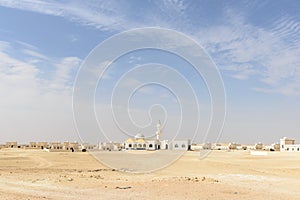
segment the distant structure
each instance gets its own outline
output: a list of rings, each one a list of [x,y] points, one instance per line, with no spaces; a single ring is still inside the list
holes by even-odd
[[[260,142],[255,144],[255,149],[258,150],[263,150],[263,146],[264,147],[262,143]]]
[[[124,143],[125,150],[165,150],[169,149],[176,150],[186,150],[190,149],[190,140],[175,140],[171,142],[167,140],[160,140],[160,137],[162,133],[161,124],[159,120],[156,126],[156,137],[155,139],[147,138],[142,134],[141,133],[137,134],[134,138],[128,138]]]
[[[30,141],[29,146],[25,146],[26,149],[43,149],[48,147],[48,142],[31,142]]]
[[[295,152],[295,151],[300,152],[300,144],[295,144],[295,139],[290,139],[286,137],[285,137],[281,139],[280,140],[280,151]]]
[[[205,143],[202,147],[203,150],[212,150],[213,148],[212,144],[210,143]]]
[[[125,142],[125,149],[128,150],[153,150],[166,149],[169,147],[163,146],[165,147],[161,146],[161,142],[159,140],[155,139],[146,139],[144,135],[139,133],[133,138],[128,138]],[[157,137],[159,137],[158,135]]]
[[[156,134],[156,138],[159,142],[160,139],[161,131],[161,124],[160,119],[158,123],[156,126],[157,129]]]
[[[111,151],[134,150],[147,150],[151,151],[160,150],[190,150],[194,151],[207,150],[221,150],[225,151],[238,150],[246,150],[250,151],[251,155],[268,155],[260,152],[274,151],[289,152],[300,152],[300,144],[295,144],[295,139],[287,138],[288,137],[281,138],[279,143],[267,144],[263,144],[260,142],[253,145],[249,145],[234,143],[213,143],[191,144],[191,141],[188,139],[178,139],[170,141],[166,140],[161,140],[162,130],[162,126],[160,121],[157,122],[155,135],[151,137],[146,138],[143,134],[139,133],[132,138],[129,138],[122,143],[116,142],[101,142],[96,145],[88,143],[68,142],[29,142],[29,144],[19,144],[15,141],[11,142],[7,142],[4,144],[0,144],[0,149],[22,149],[43,150],[49,152],[71,152],[102,151]]]
[[[5,147],[8,148],[18,148],[19,147],[17,142],[6,142],[6,143]]]
[[[275,143],[271,145],[273,150],[276,151],[280,151],[280,144],[279,143]]]
[[[120,143],[116,142],[101,142],[100,144],[99,142],[98,148],[99,150],[114,151],[118,151],[122,150],[123,146]]]
[[[4,144],[0,144],[0,149],[16,149],[14,148],[22,149],[41,150],[43,150],[49,152],[80,152],[93,151],[99,148],[97,148],[96,147],[98,146],[92,144],[86,143],[79,144],[78,142],[62,142],[64,143],[58,142],[49,142],[51,143],[45,142],[29,142],[29,144],[18,144],[18,142],[7,142]]]

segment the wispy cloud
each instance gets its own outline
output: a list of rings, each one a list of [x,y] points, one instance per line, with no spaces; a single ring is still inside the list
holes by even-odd
[[[54,67],[55,67],[55,72],[52,80],[50,80],[50,88],[60,91],[59,90],[67,91],[71,91],[72,86],[74,78],[74,71],[75,73],[78,69],[81,62],[81,59],[80,59],[76,57],[64,57],[66,58],[62,58]]]
[[[68,57],[62,58],[57,61],[53,61],[53,59],[48,59],[44,61],[55,72],[44,77],[42,75],[45,69],[39,66],[40,63],[33,63],[29,62],[25,55],[30,56],[23,51],[25,59],[20,59],[11,54],[16,49],[8,42],[4,44],[11,50],[5,51],[0,49],[0,109],[1,111],[0,118],[3,123],[1,130],[4,135],[12,139],[22,142],[22,136],[27,133],[26,138],[32,140],[51,140],[52,135],[55,134],[57,139],[74,138],[73,122],[71,113],[72,111],[71,105],[72,99],[71,100],[72,89],[71,85],[74,78],[72,71],[76,71],[81,60],[75,57]]]
[[[23,52],[25,54],[32,57],[41,59],[46,60],[48,59],[46,56],[36,51],[35,51],[28,49],[24,49]]]
[[[251,78],[259,80],[261,84],[261,88],[254,88],[258,92],[278,93],[288,95],[300,94],[300,85],[299,83],[300,77],[298,72],[300,67],[300,57],[298,56],[300,52],[300,41],[298,36],[294,35],[299,30],[296,22],[289,21],[288,18],[280,20],[280,25],[274,24],[274,28],[264,28],[247,23],[245,19],[239,15],[230,14],[230,20],[225,24],[210,27],[199,32],[198,37],[205,47],[212,55],[218,66],[223,70],[227,71],[232,77],[245,80]]]
[[[0,5],[13,8],[30,11],[36,12],[44,14],[65,17],[74,21],[77,21],[81,23],[86,25],[90,25],[100,29],[109,29],[113,28],[119,30],[123,24],[119,22],[123,20],[113,11],[108,8],[112,6],[110,2],[97,2],[91,3],[85,2],[84,4],[80,4],[76,2],[72,2],[64,3],[52,1],[35,1],[30,0],[16,1],[12,0],[7,1],[5,0],[0,2]]]
[[[73,72],[77,70],[82,59],[75,57],[66,57],[61,59],[56,62],[37,52],[28,49],[24,49],[20,52],[24,53],[22,61],[19,59],[0,49],[0,66],[1,98],[4,99],[8,97],[6,92],[10,91],[10,94],[18,94],[23,95],[27,97],[30,96],[29,94],[41,95],[49,92],[66,91],[67,88],[69,94],[71,94],[71,90],[70,86],[74,78]],[[26,58],[26,56],[30,57],[33,56],[44,59],[48,66],[49,64],[49,69],[42,68],[38,65],[41,63],[32,63],[30,59]],[[43,79],[41,75],[44,73],[44,70],[50,70],[54,71],[53,75],[49,74]],[[8,42],[7,44],[12,50],[13,53],[15,51]],[[18,102],[21,97],[14,100]],[[28,94],[24,95],[27,90]]]
[[[0,41],[0,52],[6,51],[10,46],[9,42],[4,41]]]
[[[261,89],[254,89],[261,92],[272,90],[276,93],[284,94],[299,93],[300,89],[299,82],[300,77],[298,73],[300,60],[300,25],[298,16],[289,15],[289,13],[282,15],[278,15],[274,18],[270,17],[263,25],[257,24],[249,19],[255,15],[255,11],[265,9],[269,6],[260,2],[246,3],[248,9],[243,8],[241,11],[231,3],[227,3],[222,6],[220,12],[213,16],[210,16],[206,13],[200,15],[198,10],[195,10],[196,5],[192,2],[187,2],[179,0],[173,0],[155,1],[151,4],[144,3],[148,5],[148,10],[141,10],[138,3],[135,4],[126,2],[104,1],[88,1],[83,4],[77,2],[35,1],[30,0],[16,1],[12,0],[8,1],[0,1],[0,5],[18,9],[26,10],[45,14],[64,17],[72,21],[97,28],[102,30],[115,31],[125,30],[131,28],[150,26],[160,26],[175,29],[191,35],[202,44],[215,61],[220,69],[225,71],[232,77],[242,80],[255,79],[259,81],[261,85]],[[219,17],[218,21],[213,21],[216,16]],[[30,55],[35,52],[26,52]]]

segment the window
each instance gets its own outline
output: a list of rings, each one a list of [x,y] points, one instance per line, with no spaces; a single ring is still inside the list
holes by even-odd
[[[178,144],[175,144],[175,148],[178,148]]]
[[[297,149],[298,152],[300,149],[298,148]]]
[[[185,148],[187,146],[184,144],[182,144],[182,148]]]
[[[129,144],[129,148],[133,147],[132,146],[132,144]]]
[[[289,151],[289,148],[285,149],[288,151]]]
[[[151,144],[149,144],[149,148],[153,148],[153,145]]]
[[[143,144],[143,147],[146,148],[146,144]]]

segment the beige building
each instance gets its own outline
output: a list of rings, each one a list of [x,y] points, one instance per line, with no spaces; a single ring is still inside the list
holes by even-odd
[[[233,143],[229,143],[229,146],[228,146],[230,150],[241,150],[242,146],[241,144]]]
[[[60,142],[51,142],[49,146],[49,151],[63,151],[63,144]]]
[[[204,145],[203,143],[202,149],[205,150],[212,150],[213,148],[212,144],[210,143],[205,143]]]
[[[16,142],[6,142],[6,143],[5,147],[8,148],[18,148],[18,143]]]
[[[263,144],[259,142],[260,143],[256,143],[255,145],[255,149],[258,150],[263,150]]]
[[[120,151],[123,147],[120,143],[114,142],[102,142],[104,143],[99,143],[99,150],[114,151]]]
[[[280,144],[278,143],[273,144],[271,145],[273,150],[276,151],[280,151]]]
[[[84,143],[80,145],[79,146],[79,151],[86,152],[87,151],[91,151],[95,149],[96,147],[97,146],[89,143]]]
[[[227,143],[214,143],[216,144],[212,145],[212,149],[215,150],[228,150],[229,148],[229,144]]]
[[[79,146],[78,142],[64,142],[63,145],[63,150],[68,151],[74,152],[79,151],[80,144]]]
[[[25,148],[34,149],[43,149],[48,147],[48,142],[30,142],[28,146]]]

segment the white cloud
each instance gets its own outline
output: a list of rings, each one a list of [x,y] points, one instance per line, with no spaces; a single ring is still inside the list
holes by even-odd
[[[4,51],[0,51],[0,119],[2,123],[1,131],[3,135],[0,142],[13,139],[21,142],[28,139],[37,140],[63,140],[77,137],[73,128],[72,109],[72,92],[71,85],[74,78],[71,71],[77,69],[80,59],[75,57],[70,57],[62,58],[54,67],[54,72],[52,77],[42,78],[43,68],[29,62],[17,59]],[[51,63],[48,58],[46,62],[51,65]]]
[[[256,91],[278,93],[285,95],[292,95],[299,94],[300,86],[299,82],[300,78],[299,74],[294,72],[299,71],[300,56],[300,37],[293,38],[292,41],[286,40],[292,35],[296,33],[299,29],[299,24],[290,21],[286,19],[281,20],[281,23],[272,29],[263,28],[247,23],[245,19],[239,15],[235,15],[231,13],[227,24],[223,24],[219,26],[212,26],[199,32],[197,36],[200,41],[212,56],[219,67],[223,70],[230,72],[230,76],[239,79],[244,80],[252,78],[260,80],[261,88],[254,88]]]
[[[29,49],[25,49],[24,48],[23,53],[29,56],[45,60],[49,59],[44,55],[36,51],[34,51]]]
[[[0,52],[5,51],[10,48],[10,44],[8,42],[4,41],[0,41]]]
[[[63,3],[52,1],[22,0],[24,1],[5,0],[0,2],[0,5],[8,7],[36,12],[44,14],[65,17],[71,19],[71,20],[80,22],[86,25],[94,26],[100,29],[109,29],[113,28],[117,30],[122,27],[122,18],[117,17],[116,13],[112,13],[115,11],[107,9],[112,6],[110,2],[99,2],[80,4],[76,2],[69,2],[65,4]]]
[[[67,88],[70,89],[71,85],[70,84],[74,78],[74,74],[71,73],[77,70],[81,61],[82,60],[76,57],[66,57],[62,59],[61,60],[57,65],[56,63],[55,68],[56,66],[55,74],[52,81],[51,79],[51,83],[53,87],[54,85],[53,89],[63,89]]]

